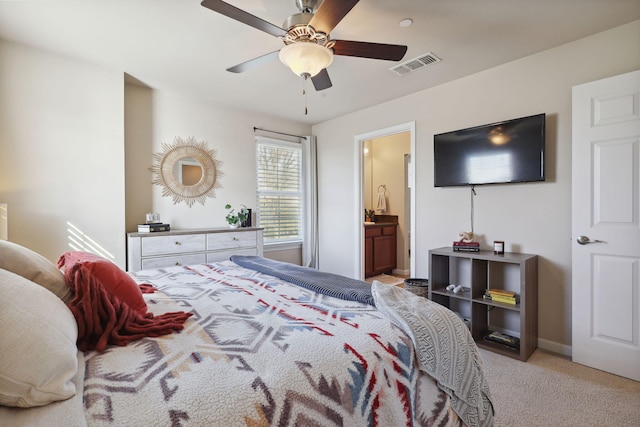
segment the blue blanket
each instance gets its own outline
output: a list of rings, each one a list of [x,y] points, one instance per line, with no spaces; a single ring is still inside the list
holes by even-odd
[[[232,255],[231,261],[243,267],[255,270],[281,279],[313,291],[345,300],[354,300],[375,306],[374,299],[371,290],[371,284],[363,281],[352,279],[342,276],[292,264],[268,259],[257,256],[250,256]]]

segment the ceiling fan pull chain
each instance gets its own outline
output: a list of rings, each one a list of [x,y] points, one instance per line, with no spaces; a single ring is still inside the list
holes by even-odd
[[[308,114],[307,103],[306,84],[307,78],[305,75],[302,80],[303,83],[302,88],[302,93],[304,97],[304,114],[306,115]]]

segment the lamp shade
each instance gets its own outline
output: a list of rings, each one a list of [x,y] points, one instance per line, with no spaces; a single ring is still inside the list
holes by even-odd
[[[312,77],[316,75],[322,70],[330,65],[333,60],[333,52],[327,47],[310,42],[295,42],[284,47],[280,50],[279,55],[280,60],[292,70],[296,75]]]

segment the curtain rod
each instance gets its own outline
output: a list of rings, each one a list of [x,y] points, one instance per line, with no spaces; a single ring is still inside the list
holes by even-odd
[[[307,137],[303,136],[302,136],[291,134],[275,131],[273,131],[261,128],[255,127],[253,127],[255,133],[256,131],[256,130],[283,135],[300,138],[300,139],[304,139]]]

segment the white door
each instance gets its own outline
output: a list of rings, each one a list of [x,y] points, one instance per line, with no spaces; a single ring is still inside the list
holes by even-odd
[[[572,355],[575,362],[640,381],[640,71],[621,75],[573,87],[572,195]]]

